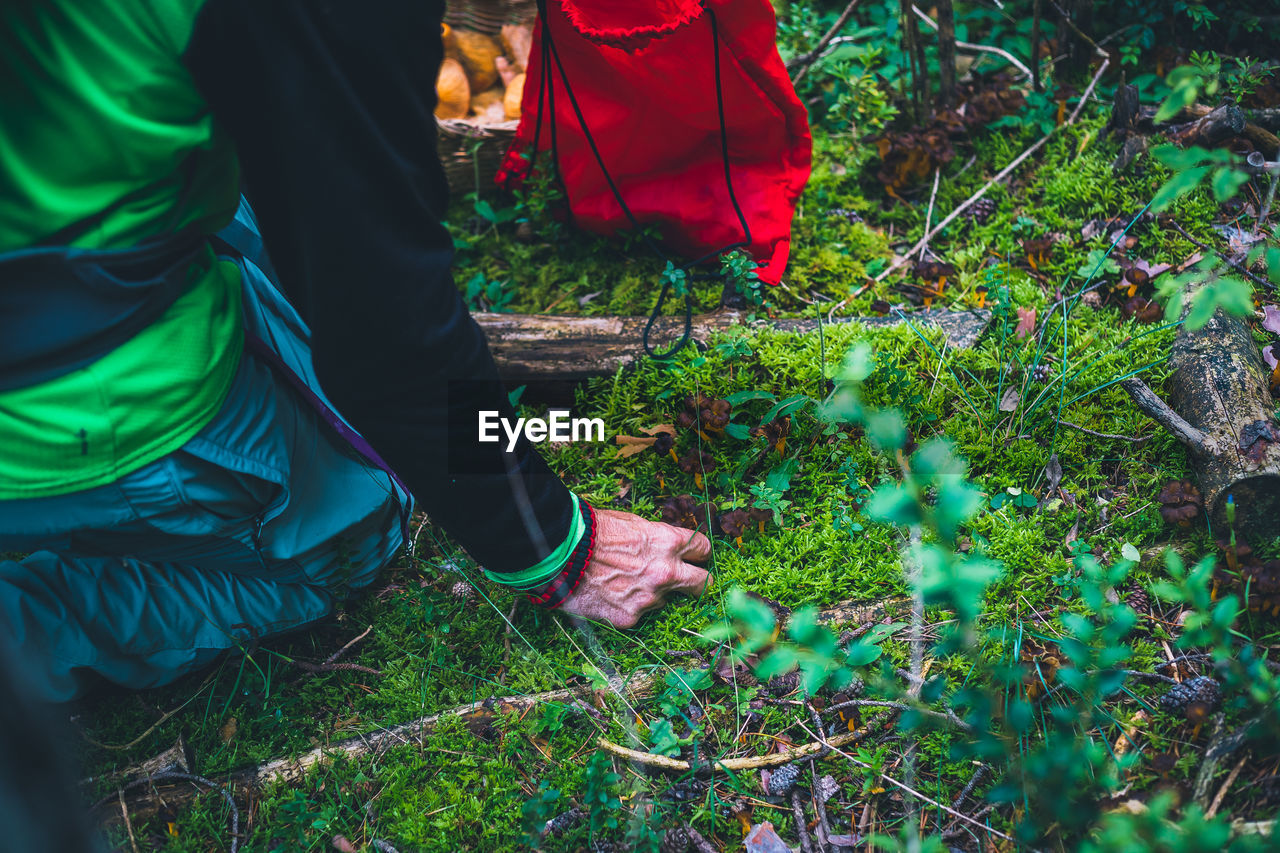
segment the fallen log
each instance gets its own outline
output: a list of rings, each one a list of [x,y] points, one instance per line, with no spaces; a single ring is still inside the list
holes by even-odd
[[[1233,500],[1238,531],[1274,537],[1280,517],[1280,427],[1269,388],[1268,373],[1245,320],[1218,311],[1205,327],[1193,331],[1181,326],[1171,347],[1168,405],[1138,378],[1121,383],[1139,409],[1154,419],[1186,447],[1211,521],[1217,531],[1227,529],[1227,500]],[[1187,292],[1188,306],[1195,284]]]
[[[1135,110],[1130,97],[1116,97],[1109,128],[1143,134],[1164,133],[1170,140],[1183,147],[1194,145],[1210,148],[1236,138],[1245,138],[1254,150],[1260,151],[1268,158],[1275,158],[1280,152],[1280,137],[1256,123],[1236,104],[1228,102],[1214,108],[1198,104],[1186,108],[1173,117],[1172,121],[1156,124],[1157,107],[1141,106]]]
[[[575,380],[609,375],[646,357],[641,343],[647,317],[539,315],[494,313],[479,313],[472,315],[485,334],[502,378],[509,381],[544,380]],[[834,318],[833,323],[855,323],[869,327],[886,327],[906,322],[940,328],[952,348],[969,348],[975,345],[991,319],[989,310],[953,312],[939,308],[902,315]],[[737,326],[745,328],[767,328],[787,332],[817,331],[818,319],[783,319],[746,324],[746,315],[733,310],[694,316],[690,335],[697,344],[704,344],[715,334]],[[660,350],[683,334],[683,318],[660,318],[654,325],[649,340]]]

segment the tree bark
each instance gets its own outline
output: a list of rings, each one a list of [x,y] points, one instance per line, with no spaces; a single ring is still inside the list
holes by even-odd
[[[1167,406],[1139,380],[1127,380],[1123,385],[1138,407],[1158,421],[1186,447],[1215,530],[1226,529],[1228,499],[1234,500],[1237,529],[1246,534],[1274,536],[1280,516],[1280,425],[1275,416],[1275,403],[1269,390],[1268,374],[1246,320],[1218,312],[1202,330],[1180,329],[1171,348]]]
[[[646,357],[641,343],[646,317],[536,315],[480,313],[472,315],[485,333],[502,378],[512,383],[533,380],[575,380],[609,375]],[[974,346],[991,319],[987,310],[961,312],[933,309],[900,316],[835,318],[834,323],[854,323],[874,327],[896,325],[908,320],[920,326],[941,328],[952,348],[968,348]],[[691,335],[694,342],[704,345],[712,335],[745,324],[745,315],[734,310],[694,316]],[[683,330],[683,318],[661,318],[654,326],[650,339],[655,348],[662,348],[679,338]],[[806,332],[818,329],[817,319],[782,319],[758,325],[780,331]]]

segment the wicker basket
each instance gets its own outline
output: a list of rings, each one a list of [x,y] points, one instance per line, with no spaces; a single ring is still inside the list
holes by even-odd
[[[514,137],[519,120],[512,120],[495,123],[484,123],[479,119],[438,119],[438,153],[445,170],[451,194],[458,196],[474,191],[484,194],[495,191],[494,177]],[[536,0],[460,0],[448,4],[444,20],[452,27],[472,30],[498,36],[503,25],[509,23],[530,23],[537,15]]]

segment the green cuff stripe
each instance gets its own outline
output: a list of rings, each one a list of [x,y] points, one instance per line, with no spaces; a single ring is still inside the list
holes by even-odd
[[[484,574],[491,580],[505,586],[523,590],[535,589],[545,584],[561,572],[580,541],[585,531],[585,526],[580,509],[579,498],[571,492],[573,507],[572,523],[570,531],[565,540],[550,554],[533,567],[519,572],[507,573],[498,573],[483,569]]]

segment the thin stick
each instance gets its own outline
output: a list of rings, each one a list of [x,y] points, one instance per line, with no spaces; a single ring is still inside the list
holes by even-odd
[[[940,179],[940,167],[935,168],[935,175],[927,208],[924,229],[927,234],[929,231],[935,201]],[[928,247],[927,242],[920,246],[919,250],[922,260]]]
[[[850,19],[860,0],[851,0],[833,25],[819,40],[813,49],[799,57],[794,58],[788,65],[796,70],[791,80],[793,85],[797,84],[806,74],[811,66],[821,55],[827,46]]]
[[[793,789],[790,796],[790,802],[800,841],[801,853],[813,853],[813,842],[807,827],[807,823],[798,789]]]
[[[952,807],[958,809],[971,794],[989,768],[987,764],[980,764],[975,771],[968,782],[953,802]]]
[[[373,625],[369,625],[362,633],[350,640],[323,662],[325,664],[333,664],[354,645],[367,637],[372,630]]]
[[[373,668],[358,664],[342,662],[314,664],[281,656],[286,662],[309,673],[320,674],[338,671],[351,671],[360,672],[377,676],[384,676],[383,672]]]
[[[126,828],[131,849],[135,853],[140,853],[138,848],[126,802],[125,803],[123,788],[118,788],[118,794],[119,802],[124,823]]]
[[[1276,290],[1275,285],[1269,281],[1258,276],[1243,265],[1229,258],[1224,257],[1211,247],[1193,237],[1179,224],[1170,217],[1168,224],[1184,238],[1203,251],[1212,252],[1221,260],[1229,266],[1255,283],[1269,290]],[[1273,179],[1272,192],[1274,192],[1275,184]]]
[[[1206,819],[1212,819],[1216,814],[1228,790],[1235,781],[1247,759],[1250,757],[1247,751],[1235,765],[1222,785],[1219,789],[1205,815]]]
[[[923,245],[927,245],[931,239],[987,193],[990,189],[1003,180],[1027,159],[1041,149],[1059,129],[1073,124],[1080,112],[1081,108],[1095,87],[1100,76],[1106,69],[1108,63],[1104,61],[1085,92],[1080,103],[1070,117],[1062,126],[1054,128],[1047,134],[1020,154],[984,185],[923,236],[911,249],[874,278],[878,283],[905,264]]]
[[[1074,124],[1098,83],[1101,77],[1105,72],[1109,66],[1109,58],[1104,58],[1097,71],[1084,92],[1081,96],[1080,100],[1068,119],[1063,126],[1068,126]]]
[[[983,186],[929,231],[907,252],[874,278],[876,282],[881,281],[904,264],[936,235],[1017,168],[1021,164],[1046,144],[1056,130],[1055,128],[1019,155]]]
[[[974,825],[1000,838],[1012,842],[1016,841],[1012,837],[984,824],[941,803],[916,790],[910,788],[888,775],[881,773],[880,778],[909,794],[951,815]],[[835,738],[827,742],[834,752],[840,755],[856,765],[865,769],[871,769],[870,765],[862,762],[835,746]],[[800,726],[808,732],[808,728],[801,723]]]
[[[1174,411],[1143,382],[1136,378],[1128,378],[1119,383],[1140,410],[1155,420],[1167,431],[1187,447],[1196,452],[1212,456],[1215,450],[1213,442],[1207,435],[1191,425]]]
[[[769,768],[791,763],[824,750],[859,742],[872,734],[881,722],[889,718],[887,714],[876,718],[862,729],[768,755],[720,760],[701,765],[697,768],[701,773],[711,769],[734,771]],[[688,772],[694,769],[693,765],[688,761],[627,748],[600,737],[596,744],[603,750],[614,755],[651,767],[676,772]]]
[[[1013,65],[1029,78],[1033,77],[1032,71],[1014,55],[1000,48],[960,41],[955,41],[956,48],[975,52],[984,52],[1000,56]],[[913,4],[912,9],[915,15],[933,30],[937,32],[940,26],[918,7]]]
[[[126,744],[107,744],[96,740],[90,737],[82,731],[80,733],[82,738],[91,745],[103,749],[115,751],[126,751],[139,744],[169,719],[183,709],[197,698],[212,681],[212,674],[205,682],[198,691],[181,704],[170,710],[163,713],[159,719],[142,733]]]
[[[1151,436],[1132,437],[1123,435],[1106,433],[1095,431],[1067,421],[1059,420],[1058,424],[1062,426],[1066,426],[1086,434],[1101,438],[1113,440],[1120,440],[1135,443],[1141,443],[1149,440]]]
[[[855,699],[845,701],[826,707],[823,712],[828,713],[854,707],[884,707],[902,711],[912,711],[952,723],[964,731],[972,731],[973,727],[956,716],[953,712],[949,714],[890,700],[877,700]]]

